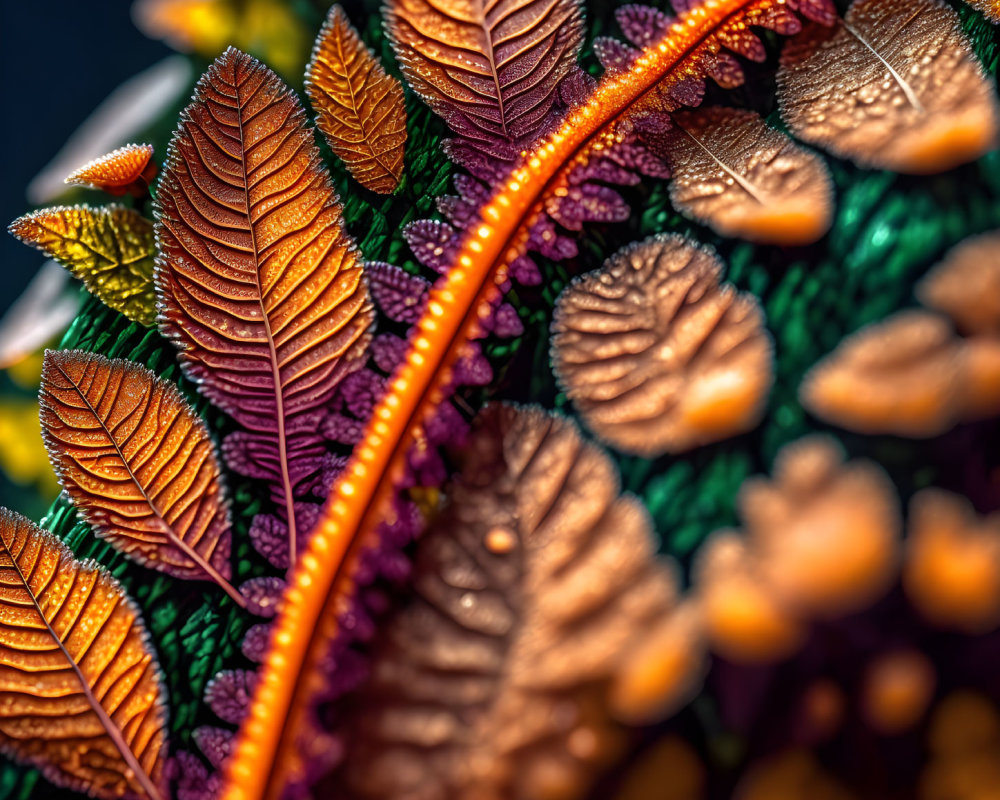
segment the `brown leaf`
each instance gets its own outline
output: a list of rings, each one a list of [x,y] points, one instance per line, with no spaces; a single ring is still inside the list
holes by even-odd
[[[886,433],[914,437],[933,436],[951,428],[961,416],[963,383],[966,373],[966,352],[944,319],[930,312],[915,310],[899,313],[882,322],[863,329],[844,340],[836,350],[813,367],[803,380],[799,392],[801,402],[808,410],[826,421],[863,433]]]
[[[214,448],[205,426],[174,385],[137,364],[78,351],[46,351],[39,402],[44,441],[59,479],[95,532],[137,562],[180,578],[214,580],[239,604],[246,605],[240,595],[229,585],[231,536],[229,516]]]
[[[113,195],[121,195],[131,192],[138,195],[146,195],[150,184],[155,177],[157,170],[156,163],[151,161],[154,150],[151,144],[130,144],[93,160],[71,173],[64,181],[68,184],[103,190]]]
[[[295,473],[307,463],[319,464],[325,448],[315,419],[345,376],[361,366],[374,314],[355,245],[344,228],[341,208],[297,97],[273,72],[247,55],[230,47],[204,74],[172,140],[158,189],[157,234],[161,250],[155,278],[163,332],[179,346],[181,365],[205,396],[244,426],[262,465],[277,464],[273,482],[285,505],[285,517],[290,523],[290,559],[293,564],[297,554],[293,504],[298,481],[311,477]]]
[[[109,799],[127,794],[158,800],[165,798],[166,724],[165,693],[159,680],[157,663],[137,608],[111,575],[94,562],[78,562],[63,542],[19,515],[0,508],[0,694],[0,750],[37,768],[53,783]]]
[[[672,204],[683,213],[710,226],[722,236],[736,236],[754,241],[790,245],[808,244],[821,237],[831,225],[833,187],[823,161],[814,154],[797,145],[783,133],[768,127],[760,116],[750,111],[719,107],[674,114],[665,154],[673,173],[670,192]]]
[[[994,231],[964,241],[949,252],[944,260],[922,279],[917,288],[917,295],[924,305],[946,313],[963,333],[1000,335],[1000,231]]]
[[[365,46],[341,7],[334,4],[317,39],[306,75],[306,91],[317,114],[317,124],[335,154],[342,159],[353,177],[369,190],[389,195],[398,187],[403,171],[407,120],[402,88],[398,81],[387,74],[372,52]]]
[[[677,235],[659,235],[625,248],[608,260],[602,269],[577,278],[558,298],[554,315],[552,359],[557,377],[590,429],[623,451],[651,456],[688,449],[751,429],[760,419],[772,381],[772,346],[757,299],[718,282],[722,267],[714,252]]]
[[[461,460],[460,473],[448,491],[449,503],[422,538],[414,567],[414,595],[384,627],[376,644],[372,675],[347,726],[344,778],[353,796],[369,798],[542,798],[561,786],[559,797],[579,797],[603,762],[616,754],[621,734],[614,714],[636,710],[630,702],[641,695],[647,715],[658,716],[686,695],[698,673],[702,651],[696,638],[680,641],[671,631],[678,626],[674,577],[655,556],[648,515],[635,498],[619,495],[619,480],[611,461],[592,445],[585,443],[571,422],[540,411],[493,406],[482,415]],[[641,687],[621,687],[622,676],[645,681]]]
[[[532,143],[548,122],[559,83],[574,65],[583,39],[582,15],[579,0],[502,0],[492,3],[481,0],[389,0],[385,7],[386,29],[407,82],[460,137],[480,143],[485,150],[506,157]]]
[[[914,173],[935,173],[976,158],[995,146],[1000,120],[995,93],[972,53],[956,12],[939,0],[858,0],[832,30],[814,26],[785,45],[777,78],[783,118],[796,136],[863,165]]]

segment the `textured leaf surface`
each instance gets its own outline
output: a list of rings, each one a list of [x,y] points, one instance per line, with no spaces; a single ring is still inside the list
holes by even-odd
[[[797,145],[785,134],[770,128],[755,112],[728,108],[711,108],[674,114],[665,154],[672,170],[671,199],[675,207],[687,215],[706,223],[722,236],[736,236],[762,242],[798,245],[811,243],[827,232],[832,220],[832,186],[827,170],[819,157]]]
[[[364,44],[339,5],[333,5],[319,35],[306,75],[306,89],[317,115],[317,124],[336,155],[343,160],[351,174],[366,188],[382,194],[392,194],[402,177],[406,136],[406,116],[402,87],[395,78],[388,76],[374,55]]]
[[[156,301],[153,280],[155,246],[152,224],[134,210],[118,206],[101,207],[75,206],[42,209],[15,220],[8,229],[14,236],[54,258],[85,284],[90,291],[111,307],[143,325],[152,325],[156,316]]]
[[[19,515],[0,508],[0,674],[0,688],[5,702],[0,710],[0,749],[39,768],[52,783],[85,791],[101,798],[117,798],[126,793],[155,800],[163,799],[166,740],[165,695],[159,681],[157,664],[136,608],[112,576],[95,563],[77,561],[64,543]]]
[[[234,598],[242,601],[229,584],[231,537],[229,517],[213,445],[204,424],[174,385],[135,363],[77,351],[47,351],[43,367],[40,412],[46,448],[63,485],[97,533],[136,561],[178,577],[218,581]]]
[[[559,296],[553,324],[553,363],[557,376],[588,426],[619,449],[648,456],[681,451],[750,429],[759,421],[773,379],[771,343],[757,299],[718,282],[723,267],[713,252],[677,235],[660,235],[630,246],[610,258],[601,270],[579,277]]]
[[[104,190],[112,194],[123,194],[130,190],[145,194],[156,172],[156,165],[151,160],[154,151],[152,145],[144,144],[130,144],[115,150],[108,154],[92,160],[67,176],[66,183]]]
[[[290,463],[296,452],[309,448],[320,439],[311,415],[326,404],[341,378],[360,365],[373,315],[355,246],[344,229],[341,210],[298,101],[274,73],[245,54],[230,48],[205,72],[171,145],[158,192],[157,232],[161,248],[156,277],[163,331],[180,346],[182,367],[211,401],[235,418],[278,465],[287,512],[292,517],[293,488]],[[296,536],[292,525],[292,556],[294,562]]]
[[[557,777],[565,798],[579,796],[621,735],[608,706],[607,685],[635,656],[643,641],[655,640],[671,620],[676,588],[667,564],[656,560],[648,516],[634,498],[619,495],[618,475],[606,455],[582,440],[573,423],[540,411],[495,406],[486,410],[461,457],[460,472],[449,492],[449,504],[422,539],[415,565],[413,596],[383,630],[376,644],[372,677],[347,728],[344,779],[354,796],[369,798],[499,798],[547,796],[548,781]],[[586,739],[593,746],[574,750],[570,739]],[[660,651],[643,655],[652,661],[663,655]]]
[[[966,2],[983,13],[990,20],[995,23],[1000,23],[1000,0],[966,0]]]
[[[996,96],[970,48],[955,12],[939,0],[859,0],[833,29],[814,28],[786,44],[777,78],[783,117],[796,136],[863,165],[914,173],[937,172],[977,158],[996,144],[1000,122]]]
[[[918,284],[917,293],[923,305],[942,311],[952,318],[963,333],[975,334],[1000,335],[1000,230],[967,239],[955,248]]]
[[[386,27],[407,82],[460,137],[478,143],[482,149],[507,158],[531,143],[548,121],[559,83],[575,64],[583,37],[581,8],[578,0],[447,0],[435,4],[426,0],[390,0],[385,7]]]

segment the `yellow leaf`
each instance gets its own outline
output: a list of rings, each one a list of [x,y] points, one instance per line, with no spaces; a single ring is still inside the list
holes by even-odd
[[[158,667],[137,609],[114,578],[95,562],[79,562],[61,541],[18,514],[0,508],[0,695],[0,750],[36,767],[54,784],[88,792],[97,798],[118,798],[127,793],[156,800],[165,799],[166,724],[165,695],[158,676]]]
[[[402,87],[396,79],[387,75],[371,51],[366,48],[339,5],[334,5],[319,35],[306,76],[306,90],[317,113],[317,124],[336,155],[341,158],[355,179],[368,189],[383,194],[391,194],[399,184],[403,170],[404,145],[407,139],[405,110]]]
[[[152,279],[155,247],[152,223],[133,210],[119,205],[97,208],[83,206],[46,208],[24,216],[11,223],[9,230],[15,237],[54,258],[84,283],[89,290],[110,307],[121,312],[130,319],[146,326],[152,325],[156,316],[155,292]]]

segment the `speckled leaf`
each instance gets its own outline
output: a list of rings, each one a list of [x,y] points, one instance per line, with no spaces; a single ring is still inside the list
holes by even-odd
[[[0,708],[0,751],[39,768],[51,782],[109,800],[126,794],[158,800],[165,799],[166,726],[165,695],[159,679],[156,659],[135,605],[112,576],[93,561],[79,562],[61,541],[18,514],[0,508],[0,688],[4,701]]]
[[[812,243],[828,230],[832,218],[833,190],[829,175],[821,159],[793,142],[788,136],[767,126],[759,115],[751,111],[718,107],[674,114],[664,153],[672,169],[671,202],[683,213],[709,225],[722,236],[736,236],[758,242],[798,245]]]
[[[236,419],[279,466],[281,491],[289,517],[293,516],[292,456],[319,440],[318,426],[311,421],[344,376],[360,366],[373,314],[356,249],[343,226],[342,212],[297,98],[274,73],[250,57],[230,47],[205,73],[172,141],[158,192],[157,233],[161,251],[155,272],[163,332],[180,347],[182,367],[210,400]],[[292,562],[296,552],[295,524],[290,525]]]
[[[317,114],[317,124],[335,154],[342,159],[353,177],[369,190],[389,195],[397,188],[403,172],[404,147],[406,140],[406,113],[401,85],[395,78],[388,76],[373,54],[364,44],[339,5],[333,5],[319,35],[306,75],[306,91]]]
[[[668,565],[655,559],[649,517],[634,498],[619,495],[618,475],[607,456],[583,441],[572,423],[541,411],[495,406],[485,411],[461,456],[460,472],[448,492],[449,503],[421,540],[413,580],[414,594],[376,639],[372,676],[346,729],[343,780],[352,797],[391,799],[408,797],[496,798],[545,796],[546,779],[558,774],[564,797],[576,797],[587,786],[619,735],[615,717],[622,709],[608,698],[607,685],[671,622],[676,588]],[[574,737],[593,744],[581,752],[567,742]],[[643,652],[653,661],[660,654]]]
[[[95,532],[137,562],[177,577],[215,581],[240,603],[244,601],[229,584],[231,537],[229,516],[214,448],[204,424],[172,383],[132,362],[76,351],[47,351],[43,365],[40,410],[44,441],[59,479]]]
[[[130,192],[137,195],[145,195],[157,171],[156,164],[151,160],[154,150],[150,144],[130,144],[92,160],[83,166],[73,171],[64,181],[68,184],[100,189],[114,195],[122,195]]]
[[[385,7],[386,27],[407,82],[458,135],[501,157],[508,158],[535,139],[549,120],[558,85],[574,65],[584,36],[579,0],[501,0],[492,4],[483,0],[447,0],[435,4],[426,0],[389,0]]]
[[[857,0],[840,23],[829,29],[814,27],[785,45],[777,78],[783,118],[797,136],[865,166],[915,173],[937,172],[977,158],[996,144],[1000,119],[995,92],[972,53],[956,12],[939,0]]]
[[[89,290],[109,306],[125,314],[128,318],[147,326],[154,323],[156,316],[156,302],[153,279],[155,245],[152,224],[134,210],[119,206],[96,208],[85,206],[60,206],[39,210],[15,220],[8,229],[15,237],[54,258],[85,284]]]

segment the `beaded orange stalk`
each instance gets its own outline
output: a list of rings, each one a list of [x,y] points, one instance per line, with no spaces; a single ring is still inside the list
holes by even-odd
[[[494,299],[512,261],[522,254],[528,226],[543,210],[544,201],[564,187],[567,172],[591,153],[615,142],[629,113],[639,107],[658,108],[665,92],[683,81],[705,75],[705,62],[730,40],[751,35],[747,28],[779,10],[802,7],[817,16],[827,4],[805,0],[711,0],[682,14],[661,39],[642,52],[628,69],[601,82],[588,101],[569,113],[560,127],[526,155],[481,210],[479,223],[466,231],[453,260],[453,267],[433,289],[404,361],[391,380],[349,463],[333,490],[308,546],[294,570],[249,713],[229,766],[225,800],[279,797],[286,782],[303,768],[302,757],[294,746],[294,733],[305,725],[310,699],[324,679],[318,670],[327,644],[338,627],[338,614],[353,580],[354,570],[390,500],[416,429],[444,396],[451,369],[466,343],[478,333],[480,307]]]

